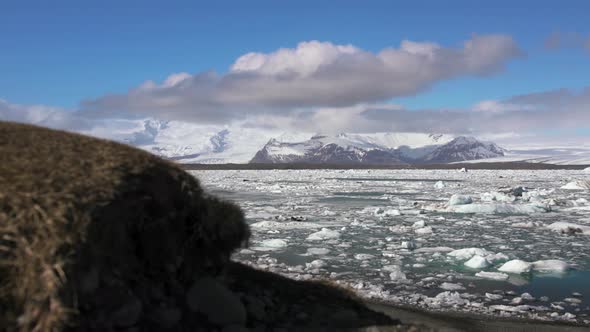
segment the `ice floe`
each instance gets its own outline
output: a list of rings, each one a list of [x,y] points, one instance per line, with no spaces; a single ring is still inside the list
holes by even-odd
[[[563,261],[559,260],[552,259],[550,260],[541,260],[533,262],[532,265],[533,270],[541,272],[556,272],[561,273],[566,271],[570,268],[569,264]]]
[[[310,234],[307,238],[308,241],[319,241],[331,239],[336,239],[340,237],[341,236],[339,232],[325,228],[322,228],[320,231]]]
[[[490,262],[485,258],[481,256],[477,255],[474,255],[473,257],[464,263],[465,266],[474,269],[483,269],[489,266],[490,266]]]
[[[568,222],[555,222],[545,227],[554,231],[559,232],[563,234],[578,234],[590,235],[590,226],[586,226]]]
[[[446,282],[444,282],[438,287],[444,290],[450,291],[465,290],[465,287],[459,284]]]
[[[447,210],[448,212],[459,213],[488,214],[528,214],[543,213],[551,211],[551,207],[537,204],[467,204],[465,205],[448,206]]]
[[[474,201],[471,197],[472,196],[457,194],[453,194],[449,200],[448,205],[451,206],[461,205],[470,204]]]
[[[531,271],[532,265],[531,263],[522,260],[514,259],[516,260],[511,260],[505,263],[500,267],[499,266],[498,271],[517,274],[527,273]]]
[[[565,185],[561,187],[561,189],[572,190],[583,190],[590,189],[590,180],[576,180],[571,182],[570,182]]]
[[[497,280],[506,280],[510,277],[507,274],[499,272],[493,272],[481,271],[477,273],[476,272],[475,276],[486,279]]]

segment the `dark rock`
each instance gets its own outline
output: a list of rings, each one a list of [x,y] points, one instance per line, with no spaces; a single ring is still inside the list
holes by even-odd
[[[196,281],[189,290],[186,296],[186,300],[187,304],[192,311],[204,314],[210,322],[219,326],[225,326],[237,324],[242,326],[246,321],[246,311],[243,305],[237,296],[222,285],[216,279],[209,277],[205,277]]]
[[[113,322],[113,325],[120,327],[129,327],[135,325],[138,321],[140,317],[142,310],[142,303],[138,299],[134,297],[130,297],[129,302],[126,303],[117,310],[110,315],[109,320]]]
[[[171,308],[161,307],[154,310],[152,314],[153,319],[156,324],[161,327],[168,329],[173,327],[178,324],[182,317],[182,312],[176,308]]]

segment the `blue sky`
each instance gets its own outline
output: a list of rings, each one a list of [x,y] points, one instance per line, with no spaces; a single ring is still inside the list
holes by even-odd
[[[498,70],[485,77],[458,74],[435,82],[406,95],[393,95],[388,101],[412,109],[465,109],[483,100],[505,100],[512,96],[565,88],[579,90],[590,85],[590,49],[575,46],[547,49],[543,45],[551,33],[578,34],[582,40],[590,35],[588,20],[590,1],[522,1],[202,1],[103,1],[92,3],[72,1],[3,2],[0,7],[0,98],[12,103],[25,105],[38,104],[75,109],[79,108],[81,101],[98,98],[107,94],[123,94],[147,80],[160,82],[173,73],[184,72],[191,74],[212,70],[223,75],[239,57],[249,52],[271,53],[280,48],[296,48],[299,42],[315,40],[340,45],[351,44],[365,51],[376,53],[387,47],[399,47],[401,41],[434,42],[444,47],[458,48],[474,34],[481,35],[499,34],[511,37],[523,54],[505,61],[505,70]]]

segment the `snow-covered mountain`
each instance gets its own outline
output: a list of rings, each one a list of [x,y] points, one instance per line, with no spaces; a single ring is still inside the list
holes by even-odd
[[[227,126],[201,125],[177,121],[165,122],[150,119],[143,121],[143,128],[123,138],[124,142],[139,147],[162,157],[182,163],[247,163],[258,150],[272,137],[281,137],[282,131],[262,130],[250,128],[238,128]],[[296,139],[303,139],[301,136]]]
[[[125,125],[125,130],[117,131],[115,138],[163,157],[181,163],[283,163],[295,162],[308,163],[356,163],[373,164],[440,163],[503,156],[503,150],[492,143],[481,142],[473,138],[455,137],[448,135],[412,133],[391,133],[322,135],[307,133],[284,132],[276,130],[234,126],[201,125],[183,122],[148,119],[133,121]]]
[[[493,143],[479,141],[472,137],[462,137],[453,138],[447,135],[419,134],[403,134],[378,133],[379,134],[340,134],[336,136],[315,136],[308,140],[300,142],[282,142],[276,139],[272,139],[260,150],[256,154],[250,162],[255,163],[348,163],[381,164],[425,163],[445,163],[458,161],[498,157],[504,155],[504,150]]]
[[[281,142],[273,138],[252,158],[251,163],[295,163],[299,162],[312,163],[371,163],[375,164],[390,163],[402,163],[397,153],[391,149],[381,149],[374,143],[363,140],[356,141],[352,140],[344,134],[335,137],[321,136],[317,135],[308,140],[297,143]]]
[[[422,162],[435,163],[445,163],[494,158],[504,156],[504,149],[503,149],[494,143],[480,141],[475,138],[471,137],[460,136],[445,144],[438,147],[433,151],[422,158]]]

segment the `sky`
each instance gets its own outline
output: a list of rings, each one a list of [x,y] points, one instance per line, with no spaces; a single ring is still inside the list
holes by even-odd
[[[270,128],[288,131],[363,132],[403,131],[480,135],[491,137],[523,137],[555,140],[564,137],[590,138],[590,25],[588,21],[589,1],[154,1],[102,1],[93,3],[58,1],[0,2],[0,120],[26,122],[88,133],[99,127],[103,133],[125,129],[124,121],[149,118],[209,125]]]

